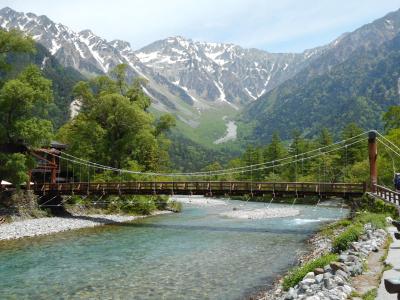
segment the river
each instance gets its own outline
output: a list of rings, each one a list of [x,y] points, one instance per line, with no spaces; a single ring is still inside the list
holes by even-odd
[[[234,210],[232,208],[249,210],[266,208],[267,204],[226,200],[218,205],[203,205],[185,204],[183,213],[152,217],[124,224],[106,226],[0,243],[0,294],[2,299],[84,299],[239,299],[271,283],[275,277],[288,269],[294,263],[296,254],[306,250],[305,240],[325,222],[345,216],[348,211],[337,208],[319,207],[303,205],[295,206],[300,211],[299,215],[293,217],[255,220],[226,217],[221,214]],[[273,203],[270,207],[281,208],[285,206]]]

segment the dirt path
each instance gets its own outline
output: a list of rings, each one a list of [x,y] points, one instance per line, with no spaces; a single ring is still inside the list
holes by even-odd
[[[357,276],[352,279],[352,286],[355,290],[358,295],[362,295],[373,289],[377,288],[379,285],[381,274],[383,270],[384,266],[381,260],[385,253],[385,250],[382,246],[378,252],[373,252],[368,256],[367,263],[367,270],[362,274]],[[353,297],[353,299],[360,299],[362,298]]]

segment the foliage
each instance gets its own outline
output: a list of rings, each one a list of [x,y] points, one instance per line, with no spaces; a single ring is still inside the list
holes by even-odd
[[[320,257],[310,261],[303,265],[290,271],[289,274],[284,277],[282,286],[286,290],[287,290],[291,287],[293,287],[303,279],[306,274],[313,271],[317,268],[322,268],[325,266],[338,259],[338,255],[334,254],[327,254]]]
[[[181,202],[174,201],[170,201],[168,204],[167,208],[172,211],[175,212],[181,212],[183,207]]]
[[[321,232],[322,235],[327,236],[332,236],[332,235],[336,229],[337,230],[341,228],[344,228],[351,225],[352,223],[352,221],[347,219],[343,219],[327,225],[322,228],[320,232]]]
[[[168,167],[169,160],[167,151],[170,143],[164,135],[174,123],[172,116],[163,116],[158,120],[154,120],[153,116],[146,110],[150,101],[136,81],[129,87],[125,80],[125,66],[118,66],[112,73],[116,80],[106,76],[97,77],[88,82],[82,82],[75,85],[74,95],[82,101],[82,109],[80,113],[61,128],[58,134],[59,139],[68,144],[70,153],[79,157],[117,168],[122,168],[135,165],[142,171],[161,170]]]
[[[9,31],[0,30],[0,70],[7,71],[11,70],[11,66],[6,60],[8,53],[32,53],[35,51],[34,47],[34,43],[32,39],[28,37],[24,36],[24,34],[20,31],[14,29]]]
[[[363,225],[369,223],[375,228],[380,229],[382,229],[386,228],[386,218],[387,214],[379,213],[360,212],[354,217],[354,222]]]
[[[393,218],[397,218],[398,216],[398,211],[395,205],[384,201],[379,199],[376,199],[367,195],[364,195],[363,197],[356,202],[358,210],[364,212],[365,215],[367,211],[368,212],[382,215],[386,215],[389,216]],[[379,226],[379,228],[384,228],[384,226]]]
[[[7,55],[6,62],[13,67],[8,69],[8,71],[1,74],[1,79],[6,80],[14,78],[28,66],[33,64],[39,67],[43,76],[52,81],[52,89],[54,97],[54,102],[49,104],[49,112],[48,117],[53,123],[54,128],[58,128],[68,120],[70,115],[69,107],[73,99],[72,91],[75,84],[80,81],[85,79],[85,77],[71,67],[63,67],[51,54],[45,47],[37,43],[35,45],[35,51],[27,53],[18,53],[14,52]]]
[[[27,174],[28,170],[33,166],[33,161],[26,153],[28,149],[44,146],[49,143],[52,136],[52,123],[47,119],[49,106],[52,104],[53,98],[50,81],[42,76],[41,72],[35,65],[29,65],[21,72],[12,77],[7,77],[1,82],[0,91],[0,144],[4,150],[0,155],[0,180],[5,179],[17,185],[17,187],[28,179]],[[11,51],[15,53],[33,52],[35,50],[31,39],[25,37],[20,33],[16,31],[7,32],[0,30],[0,63],[3,68],[3,73],[7,71],[6,57]]]
[[[353,242],[358,240],[359,236],[363,233],[363,226],[359,224],[355,224],[355,225],[348,226],[345,231],[340,234],[333,240],[332,245],[334,252],[339,252],[348,249],[349,245]]]
[[[375,300],[377,296],[378,292],[377,288],[376,288],[369,290],[369,291],[362,295],[362,299],[365,300]]]

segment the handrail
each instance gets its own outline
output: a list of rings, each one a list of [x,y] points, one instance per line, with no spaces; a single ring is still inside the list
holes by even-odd
[[[374,185],[375,189],[375,191],[373,194],[386,201],[396,205],[400,205],[400,192],[396,191],[394,191],[386,187],[379,185],[375,184],[377,185]]]

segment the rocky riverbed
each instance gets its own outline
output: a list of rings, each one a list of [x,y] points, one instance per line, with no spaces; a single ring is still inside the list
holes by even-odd
[[[365,232],[357,242],[353,242],[349,249],[340,253],[339,261],[330,263],[323,268],[319,268],[307,274],[301,282],[287,292],[283,292],[280,283],[276,285],[274,290],[267,293],[257,299],[270,300],[289,300],[296,299],[319,300],[344,300],[348,298],[353,290],[351,286],[351,278],[363,273],[363,263],[371,252],[377,252],[384,243],[387,235],[386,231],[381,229],[373,229],[370,224],[365,224]],[[330,247],[330,242],[323,239],[322,248]],[[321,253],[319,249],[317,255]]]
[[[83,228],[92,227],[115,223],[129,222],[139,218],[147,217],[145,216],[112,215],[93,214],[95,215],[73,215],[69,217],[50,217],[22,220],[0,225],[0,240],[7,240],[44,235]],[[151,215],[156,215],[170,213],[169,211],[156,211]]]

